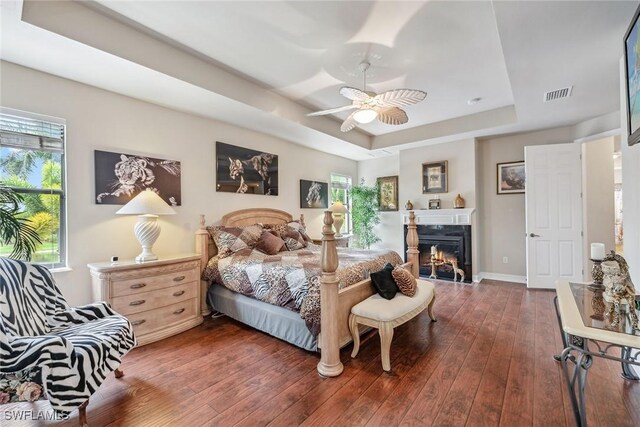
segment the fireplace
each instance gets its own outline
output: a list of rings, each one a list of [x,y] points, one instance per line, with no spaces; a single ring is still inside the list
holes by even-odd
[[[419,240],[419,272],[421,277],[451,280],[457,279],[459,282],[464,274],[464,282],[472,282],[472,257],[471,234],[471,225],[448,225],[430,224],[428,225],[418,225],[417,229]],[[407,224],[404,228],[405,240],[405,254],[407,249],[406,244]]]

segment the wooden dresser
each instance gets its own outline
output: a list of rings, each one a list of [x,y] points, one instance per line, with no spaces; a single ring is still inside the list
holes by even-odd
[[[120,261],[114,265],[108,262],[87,264],[91,272],[93,290],[95,299],[109,302],[115,311],[127,317],[133,325],[138,344],[140,346],[177,334],[202,323],[200,285],[200,256],[195,253],[164,257],[155,261],[140,263],[133,261]]]

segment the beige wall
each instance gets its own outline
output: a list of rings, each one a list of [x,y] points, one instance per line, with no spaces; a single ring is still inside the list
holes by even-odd
[[[640,166],[640,144],[629,147],[627,141],[626,105],[624,63],[621,59],[620,64],[620,76],[621,120],[622,138],[621,142],[622,164],[623,205],[624,209],[623,217],[624,237],[624,255],[629,265],[631,275],[636,287],[636,291],[640,290]]]
[[[479,256],[481,273],[490,273],[494,275],[503,275],[504,279],[523,280],[526,275],[525,214],[525,199],[523,194],[497,195],[497,176],[496,165],[500,163],[524,160],[524,146],[573,142],[574,138],[573,126],[547,130],[485,139],[478,141],[478,186]],[[503,257],[508,257],[508,263],[503,263]]]
[[[368,185],[374,184],[377,177],[392,175],[399,175],[399,204],[402,211],[407,201],[411,200],[415,209],[427,209],[429,200],[435,196],[422,193],[422,163],[448,160],[448,192],[440,195],[442,208],[452,208],[455,197],[459,192],[465,199],[467,207],[472,208],[476,206],[476,159],[475,155],[476,145],[474,138],[459,141],[438,144],[401,151],[394,156],[358,162],[358,181],[364,178]],[[404,250],[403,227],[401,216],[399,212],[381,212],[381,218],[382,222],[379,228],[383,241],[375,246],[391,248],[402,254]],[[474,247],[477,243],[477,236],[474,230],[472,237]],[[474,260],[474,274],[478,271],[476,258]],[[478,251],[473,248],[474,258]],[[473,230],[478,229],[474,225]]]
[[[223,214],[238,209],[256,207],[269,207],[283,209],[295,215],[305,214],[311,234],[320,235],[323,210],[299,209],[299,178],[329,181],[330,171],[356,177],[357,165],[354,161],[316,151],[279,139],[219,122],[175,111],[5,62],[1,62],[0,106],[67,119],[67,196],[69,264],[73,271],[55,275],[62,290],[72,305],[92,301],[87,263],[106,260],[114,254],[123,259],[135,257],[140,249],[132,231],[136,218],[114,215],[119,206],[95,205],[94,200],[94,177],[93,150],[98,149],[145,154],[182,161],[182,206],[177,208],[177,215],[161,218],[162,233],[153,249],[160,255],[194,250],[194,231],[198,226],[198,215],[205,212],[210,222],[217,221]],[[216,140],[279,154],[279,197],[215,192],[215,144]]]
[[[381,238],[381,242],[377,243],[373,248],[388,248],[394,250],[403,256],[404,248],[402,238],[402,221],[398,212],[380,212],[380,216],[381,222],[375,229],[377,235]],[[374,185],[378,177],[392,176],[399,175],[399,155],[390,156],[363,161],[358,162],[358,179],[354,180],[354,184],[359,184],[363,178],[366,185]],[[403,209],[406,200],[399,198],[399,206]],[[403,181],[399,179],[399,187],[403,188]]]
[[[614,137],[608,138],[582,144],[583,177],[582,181],[583,203],[583,225],[584,237],[583,242],[584,266],[586,267],[584,272],[585,280],[591,280],[590,261],[590,244],[594,242],[604,243],[607,252],[615,247],[615,227],[614,172],[613,154],[614,150]]]

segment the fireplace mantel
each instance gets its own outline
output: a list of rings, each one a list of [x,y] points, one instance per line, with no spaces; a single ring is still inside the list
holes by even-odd
[[[472,215],[475,210],[474,208],[463,208],[461,209],[433,209],[429,210],[425,209],[419,210],[414,210],[416,219],[415,218],[416,225],[471,225]],[[406,226],[409,222],[409,211],[401,211],[402,221]]]

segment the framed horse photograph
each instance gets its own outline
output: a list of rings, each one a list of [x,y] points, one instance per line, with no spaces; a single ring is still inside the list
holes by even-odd
[[[327,182],[304,180],[300,180],[300,208],[321,209],[328,209],[328,184]]]

